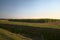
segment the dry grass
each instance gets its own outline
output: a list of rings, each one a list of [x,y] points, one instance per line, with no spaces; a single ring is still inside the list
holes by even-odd
[[[0,28],[0,40],[32,40],[29,38],[27,38],[19,34],[15,34],[8,31]]]
[[[52,28],[56,28],[60,29],[60,22],[55,22],[43,23],[32,23],[20,22],[13,22],[5,20],[6,21],[2,20],[4,21],[0,20],[0,24],[8,24],[19,25],[30,26],[37,27],[41,27]]]
[[[60,39],[59,36],[60,38],[59,32],[60,34],[60,30],[57,29],[60,29],[60,22],[56,22],[42,23],[33,23],[19,22],[12,22],[5,20],[0,20],[0,28],[1,26],[0,31],[0,40],[6,40],[4,39],[9,40],[11,39],[12,40],[33,40],[29,37],[28,38],[26,37],[27,35],[33,37],[36,37],[32,39],[35,40],[36,40],[40,38],[41,36],[42,33],[42,38],[44,38],[45,37],[45,39],[50,39],[48,40],[52,39],[50,40],[56,39]],[[23,35],[24,33],[25,37],[21,35],[20,36],[21,31]],[[13,34],[12,32],[13,30]],[[22,26],[21,27],[21,25],[22,25]],[[2,30],[2,28],[3,28],[3,29]],[[6,30],[5,31],[5,29],[6,29]],[[15,34],[15,32],[16,32],[16,33]],[[19,33],[20,34],[18,34],[18,33]],[[41,33],[41,34],[40,35],[40,33]],[[7,39],[7,38],[8,38],[9,39]],[[44,36],[44,37],[43,37],[43,36]]]

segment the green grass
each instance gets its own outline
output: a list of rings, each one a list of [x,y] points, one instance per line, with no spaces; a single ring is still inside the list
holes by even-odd
[[[60,38],[60,22],[56,22],[42,23],[36,23],[22,22],[16,22],[5,20],[0,20],[0,39],[2,40],[6,40],[4,39],[9,40],[60,40],[59,36]]]

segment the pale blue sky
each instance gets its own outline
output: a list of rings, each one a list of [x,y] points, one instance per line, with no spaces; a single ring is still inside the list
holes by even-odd
[[[59,18],[60,20],[60,0],[0,0],[0,18]]]

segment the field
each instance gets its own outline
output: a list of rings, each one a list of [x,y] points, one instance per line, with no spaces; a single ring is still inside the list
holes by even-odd
[[[60,20],[56,19],[1,19],[0,22],[0,40],[60,40]]]

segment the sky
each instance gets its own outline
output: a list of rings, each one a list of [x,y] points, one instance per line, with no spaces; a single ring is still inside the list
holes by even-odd
[[[15,18],[19,19],[24,18],[33,18],[31,19],[38,18],[49,18],[60,19],[60,0],[0,0],[0,18],[8,18],[6,19],[11,18]]]

